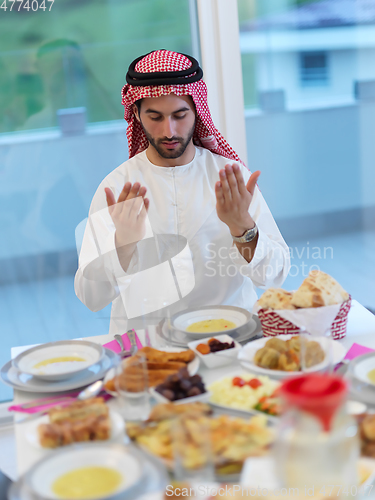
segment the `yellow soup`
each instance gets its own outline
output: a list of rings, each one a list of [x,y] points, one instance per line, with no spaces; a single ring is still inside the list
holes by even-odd
[[[196,322],[191,325],[185,330],[192,333],[211,333],[228,330],[235,328],[237,325],[230,321],[223,319],[211,319],[213,320],[208,320]]]
[[[73,470],[59,477],[52,485],[52,490],[54,494],[61,498],[78,499],[85,499],[98,498],[109,495],[115,492],[123,480],[123,476],[117,471],[111,468],[95,466],[91,466]]]
[[[55,363],[66,362],[70,362],[74,361],[79,362],[86,361],[86,359],[76,356],[65,356],[61,357],[57,357],[44,360],[40,362],[33,366],[37,369]]]
[[[373,369],[369,372],[368,372],[367,376],[371,383],[375,384],[375,369]]]

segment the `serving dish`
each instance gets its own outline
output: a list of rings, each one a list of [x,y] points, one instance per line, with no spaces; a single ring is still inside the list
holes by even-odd
[[[266,342],[270,340],[270,337],[264,337],[250,342],[244,346],[238,354],[238,358],[242,367],[251,372],[256,374],[265,375],[272,378],[280,380],[291,376],[300,374],[300,371],[286,371],[263,368],[255,364],[254,357],[257,351],[265,346]],[[332,364],[335,365],[343,360],[346,353],[346,350],[344,346],[338,342],[324,337],[309,337],[308,341],[316,341],[321,345],[324,352],[327,353],[328,349],[332,348]],[[306,369],[307,373],[325,370],[328,366],[331,360],[326,357],[323,362]],[[282,340],[288,340],[296,335],[289,334],[272,337],[273,338],[279,338]]]
[[[2,381],[13,388],[28,392],[38,392],[45,393],[64,392],[86,386],[104,377],[105,373],[114,366],[117,356],[112,350],[104,349],[104,355],[99,362],[91,366],[77,375],[66,380],[54,381],[45,381],[33,376],[20,372],[17,368],[13,366],[10,360],[1,368],[0,375]]]
[[[146,453],[156,455],[171,472],[175,471],[180,466],[180,462],[175,463],[175,456],[187,454],[186,469],[202,466],[206,452],[210,464],[214,467],[217,478],[224,480],[224,476],[233,482],[234,478],[241,470],[245,459],[249,456],[260,455],[267,453],[275,435],[274,428],[269,423],[265,416],[248,419],[221,414],[215,415],[206,412],[208,406],[190,408],[186,405],[178,406],[172,405],[179,410],[173,419],[170,415],[164,417],[159,414],[154,419],[151,413],[149,421],[138,423],[127,422],[127,432],[130,439],[136,443]],[[207,447],[211,436],[211,446]],[[158,409],[157,405],[154,410]]]
[[[77,340],[69,340],[67,341],[58,341],[38,345],[23,352],[16,357],[12,361],[13,366],[21,372],[40,379],[48,381],[56,381],[68,379],[82,372],[91,366],[99,362],[104,355],[104,347],[93,342]]]
[[[213,368],[226,365],[232,363],[237,357],[242,347],[240,344],[227,334],[223,334],[221,335],[215,335],[188,343],[188,346],[205,365],[209,368]],[[196,348],[200,343],[206,344],[212,337],[224,343],[225,342],[231,343],[233,341],[235,345],[231,348],[212,353],[204,354],[200,353]]]

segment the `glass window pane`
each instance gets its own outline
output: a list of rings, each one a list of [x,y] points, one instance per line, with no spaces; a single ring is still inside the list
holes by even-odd
[[[290,290],[297,289],[310,269],[318,267],[332,275],[363,305],[375,310],[374,280],[375,274],[373,247],[375,240],[375,190],[369,186],[375,186],[375,150],[373,143],[375,92],[375,52],[370,39],[375,33],[375,0],[351,2],[324,0],[238,0],[249,169],[254,170],[261,169],[260,187],[291,250],[292,268],[284,287]]]
[[[121,104],[121,91],[128,66],[135,58],[156,49],[163,48],[196,55],[197,42],[190,33],[197,33],[197,27],[191,25],[193,1],[180,0],[178,8],[172,8],[169,0],[91,0],[87,2],[74,2],[70,0],[46,1],[46,9],[39,8],[34,10],[18,2],[0,18],[0,230],[2,235],[0,249],[0,326],[1,336],[0,365],[9,360],[11,347],[108,333],[110,306],[95,313],[86,308],[75,295],[73,281],[77,266],[77,253],[75,245],[75,227],[86,218],[93,194],[105,176],[128,158],[124,110]],[[0,383],[0,400],[11,399],[11,390]]]

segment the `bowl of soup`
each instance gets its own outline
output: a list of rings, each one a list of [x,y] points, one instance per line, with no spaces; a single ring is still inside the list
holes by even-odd
[[[60,450],[40,461],[25,475],[25,482],[36,498],[56,500],[82,500],[127,499],[131,500],[136,497],[141,487],[143,472],[142,463],[139,457],[130,448],[117,444],[90,443],[85,445],[79,445]]]
[[[249,328],[249,324],[252,319],[252,314],[245,309],[233,306],[205,306],[197,309],[189,309],[172,316],[171,321],[171,328],[180,331],[193,338],[203,338],[220,334],[239,335]]]

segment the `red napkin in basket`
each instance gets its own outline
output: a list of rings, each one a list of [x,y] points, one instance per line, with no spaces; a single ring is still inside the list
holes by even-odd
[[[112,340],[112,341],[108,343],[103,345],[103,347],[104,347],[111,350],[116,353],[120,353],[121,349],[117,341],[116,340]],[[122,334],[122,339],[124,344],[125,350],[130,350],[131,346],[130,340],[129,339],[127,333]],[[137,334],[134,329],[131,330],[135,333],[135,338],[138,349],[141,349],[143,346],[137,335]]]

